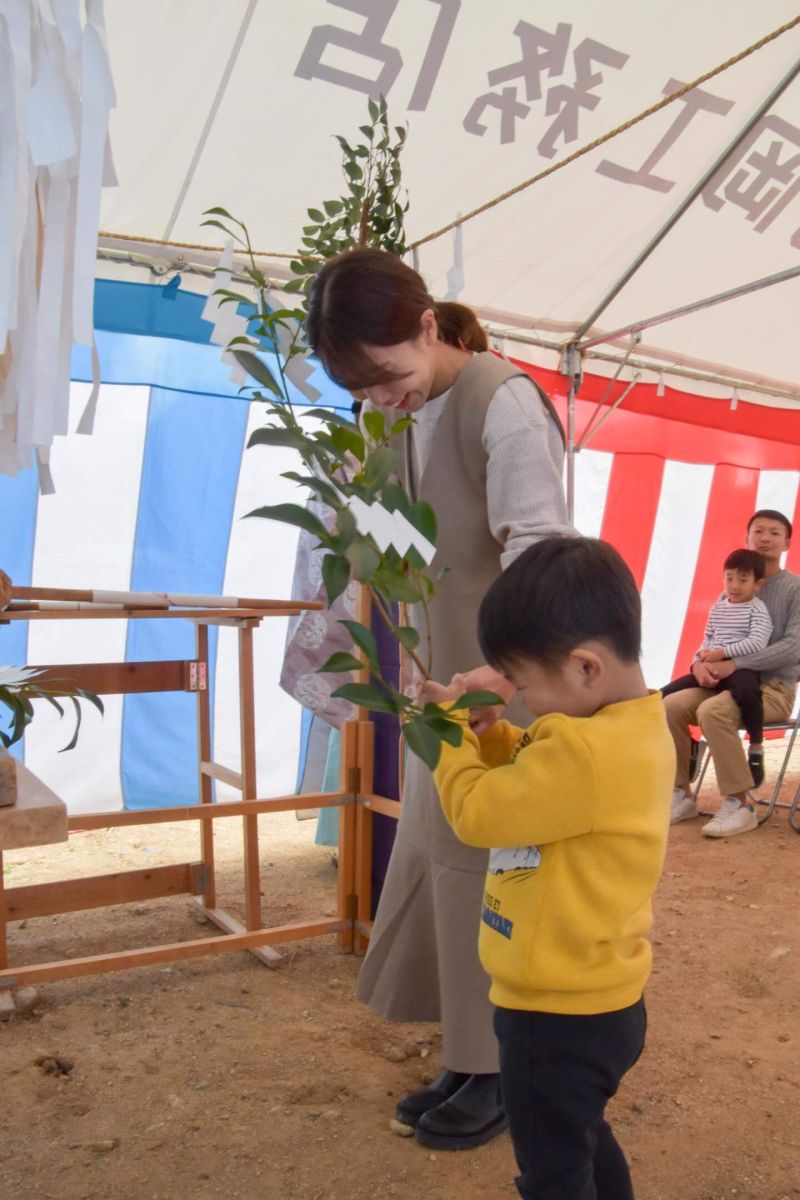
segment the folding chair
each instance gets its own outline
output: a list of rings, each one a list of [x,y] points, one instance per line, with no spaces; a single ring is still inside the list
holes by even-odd
[[[769,739],[770,734],[791,732],[778,775],[768,800],[757,799],[760,804],[766,805],[766,811],[759,817],[758,824],[762,825],[770,819],[776,807],[787,809],[789,824],[796,832],[800,833],[800,820],[797,813],[800,808],[800,785],[791,803],[782,802],[778,799],[783,781],[787,771],[796,739],[800,730],[800,708],[786,721],[765,723],[764,728],[765,738]],[[694,790],[694,797],[697,802],[710,758],[705,741],[701,741],[698,757],[698,771],[697,780]]]

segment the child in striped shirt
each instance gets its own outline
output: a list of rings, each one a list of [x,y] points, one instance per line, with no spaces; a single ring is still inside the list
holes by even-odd
[[[772,621],[765,605],[756,595],[764,578],[765,561],[761,554],[748,549],[738,549],[725,559],[723,579],[724,589],[720,599],[711,607],[703,641],[693,661],[711,662],[723,661],[763,650],[767,645],[772,632]],[[744,726],[749,736],[748,765],[756,788],[763,782],[763,707],[760,688],[760,677],[757,671],[740,668],[718,683],[711,692],[729,691],[739,708]],[[689,673],[674,680],[661,691],[663,696],[698,686],[695,676]]]

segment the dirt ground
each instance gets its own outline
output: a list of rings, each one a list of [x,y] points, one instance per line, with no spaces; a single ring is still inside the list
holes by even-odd
[[[164,968],[155,967],[43,985],[35,1012],[0,1025],[0,1196],[15,1200],[300,1200],[405,1198],[432,1200],[512,1200],[514,1164],[507,1135],[474,1152],[433,1153],[389,1131],[395,1099],[439,1072],[437,1028],[388,1025],[353,1000],[359,959],[338,954],[331,937],[286,947],[280,968],[270,971],[248,953],[231,953]],[[783,1200],[800,1196],[800,948],[797,912],[800,842],[781,811],[757,833],[719,842],[702,839],[698,820],[673,829],[664,876],[656,899],[655,972],[648,989],[650,1028],[647,1050],[611,1105],[611,1118],[630,1159],[639,1200]],[[208,935],[187,897],[34,920],[11,927],[11,963],[28,963]],[[74,835],[68,845],[6,855],[7,886],[193,859],[198,856],[197,831],[189,823]],[[276,924],[333,913],[336,874],[330,850],[313,845],[313,823],[285,814],[260,820],[265,923]],[[220,903],[238,916],[241,885],[239,820],[216,822]],[[67,1074],[47,1073],[41,1056],[66,1060]],[[783,788],[788,801],[799,781],[796,774]],[[715,792],[708,786],[703,797],[715,808]]]

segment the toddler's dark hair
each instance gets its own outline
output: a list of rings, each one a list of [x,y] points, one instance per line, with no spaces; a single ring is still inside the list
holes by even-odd
[[[764,578],[766,565],[766,561],[760,553],[748,549],[742,548],[736,550],[729,554],[724,563],[724,570],[739,570],[744,572],[753,573],[755,580],[758,581]]]
[[[500,670],[518,660],[532,660],[545,666],[555,666],[577,646],[589,640],[604,640],[622,661],[630,663],[639,660],[641,637],[641,601],[633,576],[619,553],[609,543],[586,537],[551,536],[529,547],[494,581],[481,602],[478,623],[479,642],[487,663]]]

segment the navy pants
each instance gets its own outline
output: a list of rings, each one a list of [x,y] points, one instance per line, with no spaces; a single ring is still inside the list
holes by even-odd
[[[752,742],[757,744],[763,742],[763,707],[759,672],[740,667],[710,690],[714,692],[729,691],[740,710],[742,722]],[[693,674],[687,674],[674,680],[661,690],[663,696],[700,686]]]
[[[625,1009],[594,1015],[569,1015],[495,1008],[494,1025],[499,1044],[502,1094],[518,1167],[517,1188],[523,1200],[633,1200],[633,1191],[626,1159],[603,1115],[608,1101],[616,1092],[621,1079],[639,1058],[645,1041],[646,1015],[643,1000]]]

